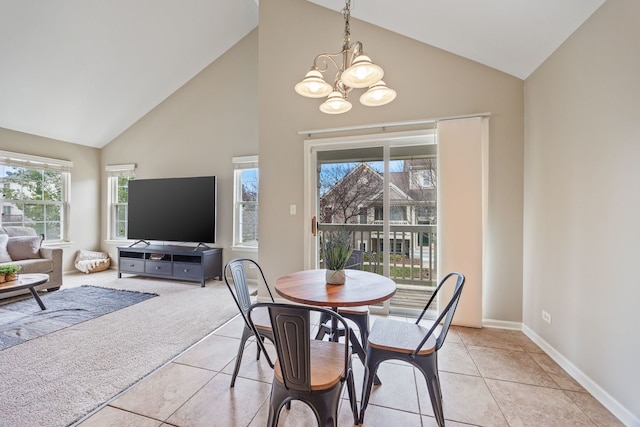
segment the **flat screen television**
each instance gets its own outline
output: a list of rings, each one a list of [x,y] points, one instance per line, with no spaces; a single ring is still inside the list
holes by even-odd
[[[216,243],[216,206],[217,192],[215,176],[199,177],[130,180],[128,184],[128,239],[182,242],[209,243]]]

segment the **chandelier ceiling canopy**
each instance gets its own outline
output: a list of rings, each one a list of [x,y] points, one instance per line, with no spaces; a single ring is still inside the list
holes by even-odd
[[[303,80],[295,85],[295,91],[302,96],[313,98],[327,98],[319,107],[322,112],[329,114],[339,114],[347,112],[353,107],[347,98],[353,88],[368,88],[368,90],[360,96],[360,101],[363,105],[372,107],[388,104],[396,98],[396,91],[387,87],[382,79],[384,72],[382,68],[374,63],[364,52],[362,43],[358,41],[352,44],[350,38],[350,14],[351,0],[347,0],[342,12],[345,24],[342,50],[338,54],[322,53],[316,56],[310,69],[305,76]],[[323,75],[334,66],[336,70],[333,85],[328,84]],[[337,62],[341,59],[341,63]]]

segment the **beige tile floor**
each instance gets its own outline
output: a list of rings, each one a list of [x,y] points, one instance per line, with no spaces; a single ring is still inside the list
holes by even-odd
[[[453,327],[438,355],[446,426],[618,426],[623,425],[521,332],[488,328],[480,329]],[[259,363],[255,359],[255,343],[251,342],[245,351],[239,376],[234,389],[229,387],[242,327],[242,319],[237,317],[171,362],[121,394],[81,423],[81,427],[104,426],[266,426],[272,371],[262,357]],[[387,362],[378,370],[383,385],[374,387],[363,425],[367,427],[384,426],[436,426],[424,380],[419,371],[406,364]],[[311,411],[304,403],[294,402],[290,411],[283,409],[279,426],[310,426],[317,425]],[[340,409],[339,426],[351,426],[353,422],[345,392]],[[356,358],[354,365],[357,390],[362,387],[363,365]]]

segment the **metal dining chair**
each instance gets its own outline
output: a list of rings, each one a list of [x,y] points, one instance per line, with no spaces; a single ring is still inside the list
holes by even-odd
[[[431,402],[436,419],[439,426],[444,426],[444,417],[442,405],[442,395],[438,371],[437,352],[442,346],[450,326],[458,303],[460,299],[465,280],[464,274],[453,272],[448,274],[442,279],[415,323],[411,323],[390,319],[378,319],[374,324],[368,338],[367,352],[360,417],[359,422],[363,422],[377,369],[382,362],[392,359],[402,360],[411,364],[418,368],[425,378]],[[450,300],[430,327],[425,327],[419,324],[430,305],[444,285],[451,281],[455,280],[455,286]],[[444,323],[440,329],[440,322]]]
[[[348,395],[355,425],[359,419],[352,366],[352,355],[348,340],[342,343],[311,339],[311,312],[324,314],[337,321],[348,333],[349,328],[344,318],[331,310],[301,305],[269,303],[257,303],[248,310],[249,323],[255,325],[254,314],[261,309],[268,309],[273,328],[274,342],[277,354],[274,369],[267,426],[276,427],[283,406],[290,405],[291,400],[299,400],[306,403],[312,410],[320,426],[335,427],[338,421],[338,411],[344,384],[347,384]]]
[[[256,341],[267,339],[274,341],[272,328],[266,309],[254,314],[254,328],[249,322],[247,315],[249,309],[252,305],[245,267],[245,263],[253,264],[256,267],[266,286],[271,302],[275,301],[265,277],[262,269],[257,262],[251,259],[243,258],[238,258],[230,261],[225,265],[223,276],[227,286],[231,293],[243,319],[245,324],[243,330],[230,387],[233,388],[239,371],[244,350],[247,341],[251,336],[256,336]],[[257,360],[259,360],[261,351],[265,348],[261,345],[257,345]],[[268,363],[273,369],[273,364],[265,351],[265,353]]]

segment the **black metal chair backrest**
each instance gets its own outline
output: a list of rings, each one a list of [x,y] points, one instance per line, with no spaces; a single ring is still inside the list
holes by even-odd
[[[245,267],[245,263],[252,263],[258,270],[267,289],[271,301],[274,301],[272,294],[262,269],[256,261],[246,258],[238,258],[232,260],[227,263],[224,269],[224,279],[233,297],[236,304],[248,326],[247,313],[252,304]],[[229,280],[229,273],[233,282],[232,284]]]
[[[378,273],[378,260],[375,254],[366,251],[354,249],[351,255],[346,264],[345,269],[364,270],[365,263],[368,259],[370,267],[370,271]]]
[[[427,310],[436,297],[439,292],[446,283],[452,278],[456,278],[455,287],[451,298],[436,320],[434,321],[433,325],[429,331],[412,354],[412,358],[419,352],[422,347],[435,331],[441,322],[443,322],[441,330],[436,340],[436,351],[440,349],[443,344],[453,318],[458,303],[460,298],[465,281],[465,276],[457,272],[452,272],[443,277],[415,323],[417,324],[421,321]]]
[[[245,264],[253,264],[257,269],[267,289],[271,301],[273,301],[273,297],[263,272],[261,268],[257,262],[251,259],[243,258],[240,258],[229,261],[225,266],[223,272],[224,279],[227,286],[242,317],[245,324],[241,337],[231,382],[231,386],[233,389],[239,371],[246,342],[250,337],[255,336],[258,345],[257,360],[263,352],[270,367],[274,368],[274,364],[266,351],[263,341],[266,338],[273,342],[273,334],[270,325],[265,325],[265,321],[260,322],[260,331],[258,331],[255,325],[251,323],[248,317],[249,310],[252,305],[250,291],[248,285]]]
[[[263,306],[268,307],[272,325],[277,355],[285,387],[292,390],[307,392],[311,392],[311,327],[310,312],[317,312],[335,318],[348,333],[349,329],[345,320],[338,314],[331,310],[309,306],[275,303],[257,303],[252,306],[249,312],[249,320],[253,309]],[[349,340],[344,341],[344,365],[348,367],[349,357]],[[346,370],[342,380],[346,378]]]
[[[278,359],[282,371],[285,388],[303,391],[311,391],[310,340],[310,314],[308,310],[298,309],[287,307],[269,307],[273,327]]]

